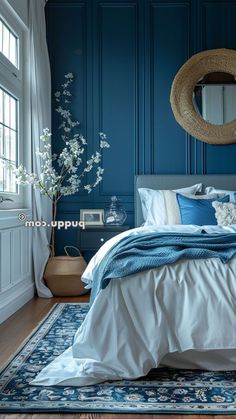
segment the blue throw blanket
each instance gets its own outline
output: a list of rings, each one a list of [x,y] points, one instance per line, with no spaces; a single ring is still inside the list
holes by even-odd
[[[124,238],[112,247],[95,269],[90,303],[92,303],[100,290],[105,288],[109,283],[111,279],[123,277],[139,272],[173,263],[181,259],[219,258],[225,264],[236,252],[236,234],[203,234],[204,232],[198,234],[178,233],[145,233],[142,235],[132,235]]]

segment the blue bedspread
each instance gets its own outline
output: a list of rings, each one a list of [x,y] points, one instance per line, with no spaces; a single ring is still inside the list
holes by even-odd
[[[94,271],[94,277],[90,302],[92,303],[100,290],[105,288],[109,283],[111,279],[123,277],[139,272],[154,268],[160,267],[166,264],[170,264],[182,259],[220,258],[224,264],[236,253],[236,234],[204,234],[204,232],[198,234],[180,233],[155,233],[147,233],[140,235],[132,235],[124,238],[112,247]]]

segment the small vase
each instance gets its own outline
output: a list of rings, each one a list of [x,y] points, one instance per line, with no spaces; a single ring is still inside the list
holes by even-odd
[[[105,209],[104,214],[104,223],[107,225],[122,225],[125,221],[127,217],[126,211],[125,210],[120,203],[116,196],[112,196],[111,199],[111,203],[108,209]]]

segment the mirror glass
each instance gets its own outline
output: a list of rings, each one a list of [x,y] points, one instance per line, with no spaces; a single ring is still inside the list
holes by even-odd
[[[233,121],[236,117],[236,82],[234,76],[228,73],[216,72],[206,74],[196,85],[193,94],[193,101],[196,111],[201,115],[203,119],[212,124],[216,124],[218,125]]]

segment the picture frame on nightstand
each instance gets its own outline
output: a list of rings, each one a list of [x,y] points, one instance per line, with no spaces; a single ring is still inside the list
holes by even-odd
[[[85,224],[85,226],[93,225],[94,226],[99,225],[103,225],[104,224],[103,219],[104,221],[104,210],[102,209],[81,209],[80,212],[80,221],[83,221]]]

